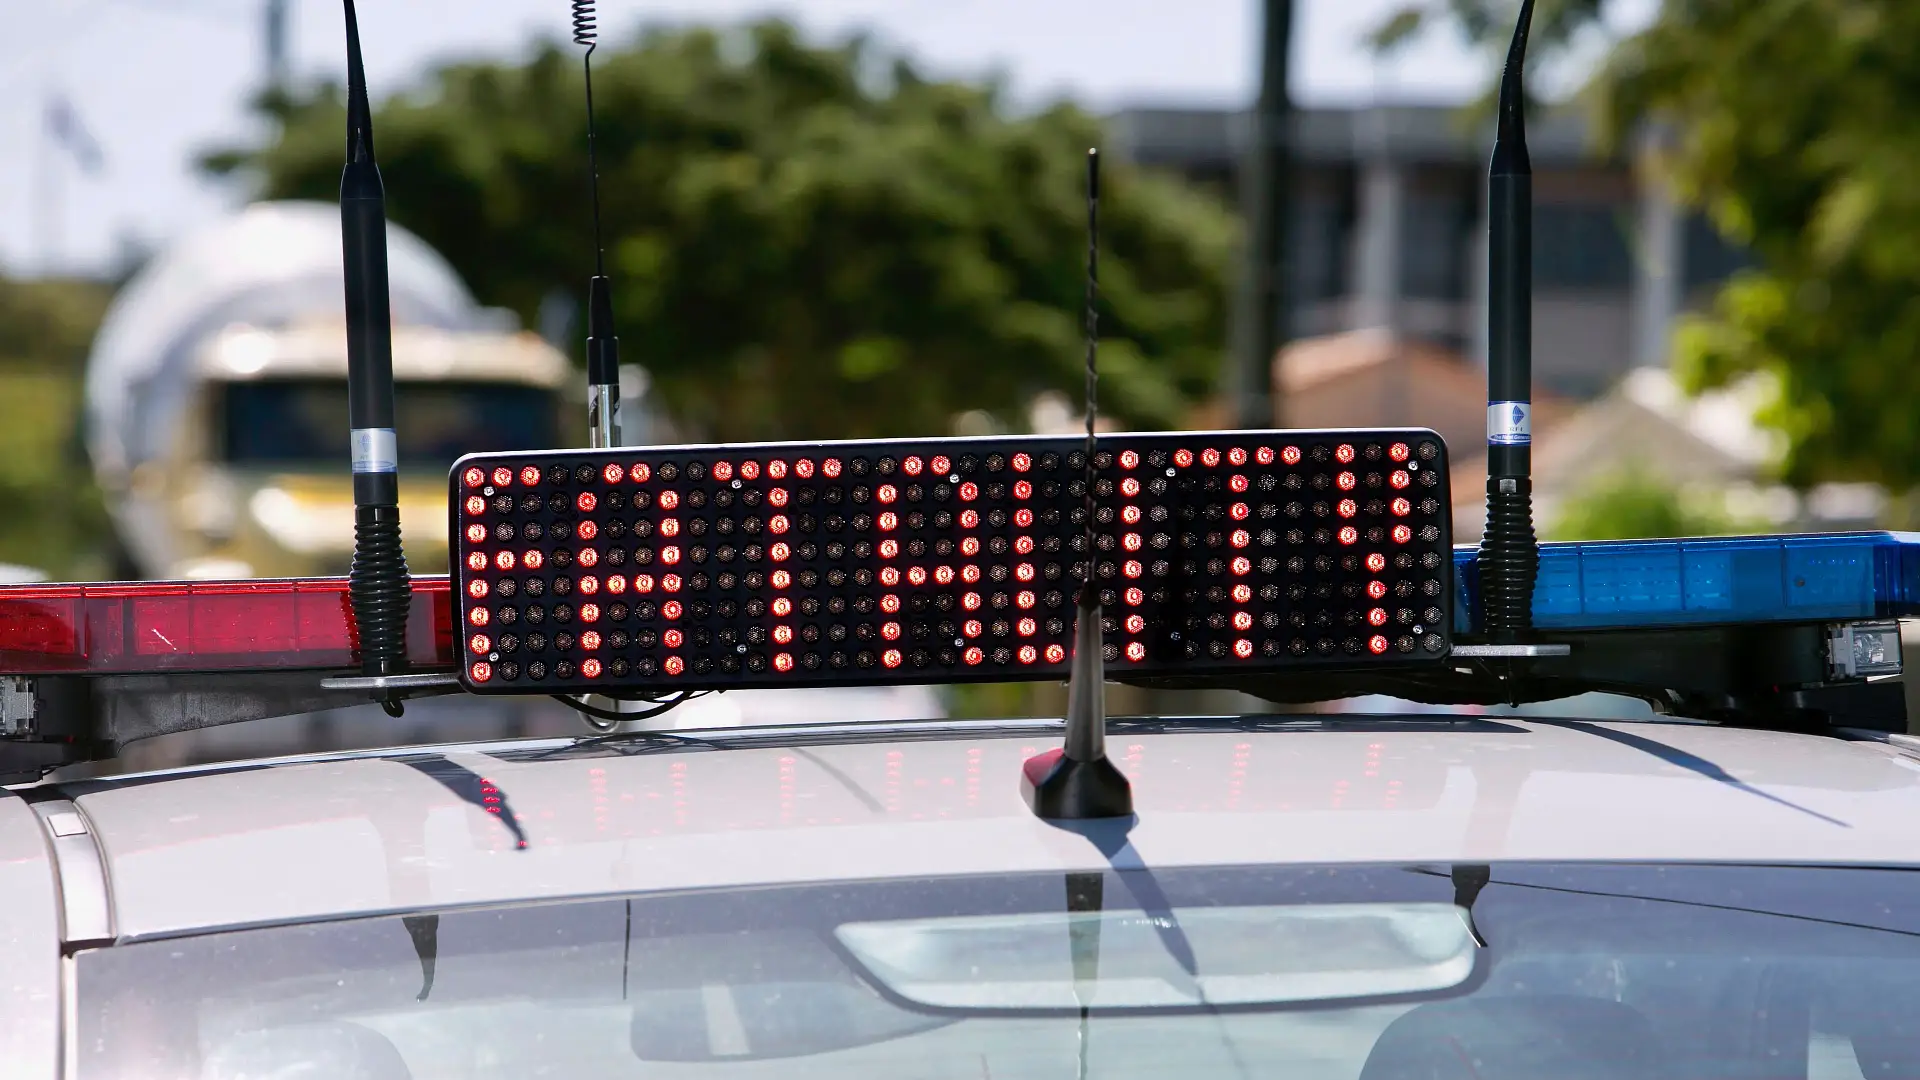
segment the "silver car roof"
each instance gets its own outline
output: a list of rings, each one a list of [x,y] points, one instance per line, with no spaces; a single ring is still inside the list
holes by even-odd
[[[1034,819],[1018,791],[1021,761],[1058,743],[1058,722],[965,722],[756,729],[434,747],[225,766],[28,789],[35,797],[70,796],[104,855],[114,937],[124,940],[293,921],[644,891],[986,873],[1273,863],[1437,863],[1512,860],[1740,861],[1920,865],[1920,763],[1899,738],[1875,742],[1669,723],[1347,717],[1115,722],[1109,747],[1133,783],[1138,817],[1111,862],[1086,835]]]

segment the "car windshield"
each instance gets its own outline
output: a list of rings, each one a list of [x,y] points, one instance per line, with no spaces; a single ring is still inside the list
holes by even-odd
[[[1920,1043],[1910,1004],[1920,993],[1920,882],[1911,871],[1808,867],[1498,864],[1490,866],[1238,867],[851,883],[691,892],[255,929],[97,949],[76,957],[79,1078],[330,1076],[363,1078],[618,1077],[903,1077],[1059,1080],[1078,1077],[1500,1078],[1713,1077],[1871,1078],[1915,1075]]]
[[[515,383],[401,381],[395,387],[395,427],[402,464],[443,470],[465,453],[543,449],[558,443],[556,405],[552,391]],[[239,466],[323,465],[331,470],[350,457],[347,386],[343,379],[276,379],[225,384],[217,410],[224,435],[224,460]]]

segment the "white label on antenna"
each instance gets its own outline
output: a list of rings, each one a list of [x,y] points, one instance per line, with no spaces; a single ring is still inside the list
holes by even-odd
[[[1489,445],[1528,445],[1530,441],[1530,402],[1490,402],[1487,411],[1487,437]]]
[[[397,441],[393,428],[352,429],[352,472],[357,473],[397,473]]]

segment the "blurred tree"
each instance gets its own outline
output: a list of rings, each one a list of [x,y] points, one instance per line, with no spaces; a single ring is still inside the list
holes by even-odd
[[[1737,276],[1722,289],[1710,313],[1684,322],[1676,338],[1677,366],[1696,390],[1760,370],[1778,375],[1780,394],[1761,419],[1790,437],[1786,479],[1802,485],[1826,479],[1872,480],[1904,491],[1920,482],[1920,247],[1920,46],[1920,5],[1859,0],[1666,0],[1650,27],[1616,45],[1589,88],[1607,148],[1618,148],[1644,123],[1655,122],[1675,133],[1665,163],[1684,198],[1707,210],[1726,236],[1751,248],[1760,267]],[[1517,4],[1507,0],[1438,0],[1407,5],[1409,13],[1382,27],[1380,41],[1395,42],[1439,14],[1488,44],[1505,42]],[[1598,0],[1541,0],[1540,12],[1561,42],[1597,25],[1603,6]]]
[[[646,364],[678,421],[724,439],[902,435],[943,430],[964,410],[988,410],[1007,428],[1023,429],[1025,402],[1050,387],[1079,397],[1085,224],[1084,149],[1101,141],[1097,123],[1069,105],[1011,118],[993,88],[934,82],[859,40],[832,49],[807,45],[784,23],[767,22],[732,30],[649,30],[628,48],[597,51],[594,72],[603,219],[624,358]],[[579,50],[545,44],[523,65],[463,64],[436,72],[421,91],[384,102],[374,124],[391,217],[446,254],[484,302],[513,308],[530,324],[556,284],[583,291],[592,263]],[[1172,425],[1211,385],[1220,360],[1233,219],[1219,202],[1116,164],[1102,182],[1103,406],[1129,425]],[[264,197],[336,198],[344,117],[337,86],[265,101],[283,129],[274,144],[209,156],[213,171],[252,173]]]
[[[1744,522],[1729,514],[1709,497],[1683,492],[1646,469],[1634,467],[1602,477],[1568,499],[1545,530],[1545,537],[1554,540],[1597,540],[1725,535],[1763,530],[1759,523]]]

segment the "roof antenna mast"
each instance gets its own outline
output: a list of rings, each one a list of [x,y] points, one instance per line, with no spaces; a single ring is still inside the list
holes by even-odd
[[[1532,518],[1530,463],[1531,361],[1531,168],[1525,135],[1524,63],[1534,0],[1523,0],[1499,87],[1497,125],[1489,170],[1489,194],[1488,513],[1480,549],[1480,567],[1485,627],[1495,643],[1516,644],[1529,634],[1539,551]]]
[[[1096,467],[1098,246],[1099,154],[1095,147],[1087,155],[1088,245],[1085,311],[1086,343],[1086,415],[1085,476],[1086,563],[1077,603],[1074,647],[1070,666],[1069,695],[1063,748],[1036,755],[1023,764],[1022,788],[1031,809],[1040,818],[1070,820],[1130,817],[1133,811],[1130,783],[1107,756],[1105,742],[1104,675],[1101,607],[1093,577]]]
[[[384,190],[375,159],[370,111],[353,0],[343,0],[346,24],[348,79],[346,160],[340,185],[352,470],[355,511],[355,549],[350,571],[350,593],[362,676],[385,681],[406,670],[406,628],[412,596],[403,547],[399,514],[386,225]],[[378,693],[386,712],[396,717],[404,710],[398,694],[389,688]]]
[[[573,43],[587,47],[583,57],[590,187],[595,253],[595,274],[590,280],[587,347],[589,444],[597,449],[621,445],[622,436],[619,418],[619,381],[618,338],[614,335],[610,283],[605,273],[601,226],[590,58],[597,47],[595,0],[572,0]]]

